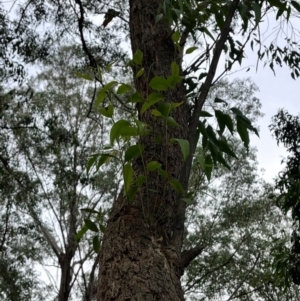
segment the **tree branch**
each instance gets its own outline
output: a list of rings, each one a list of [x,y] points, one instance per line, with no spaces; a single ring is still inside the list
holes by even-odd
[[[232,300],[238,297],[239,296],[234,297],[234,296],[241,287],[245,281],[248,277],[249,275],[253,270],[257,264],[260,257],[260,253],[259,252],[256,258],[255,262],[248,272],[245,276],[240,282],[239,284],[231,295],[227,300],[228,301]]]
[[[212,60],[205,82],[201,88],[200,95],[196,101],[194,109],[189,127],[189,135],[188,133],[190,148],[190,153],[186,163],[183,168],[180,179],[179,179],[183,186],[187,192],[188,187],[190,172],[192,164],[193,158],[194,153],[196,148],[196,142],[195,138],[198,125],[198,122],[203,105],[206,99],[214,77],[216,71],[223,47],[226,42],[229,33],[231,29],[230,25],[231,25],[234,14],[238,6],[240,0],[233,0],[228,12],[223,28],[222,28],[219,40],[216,43],[214,54]],[[174,219],[173,230],[172,244],[178,249],[180,249],[180,245],[183,238],[186,207],[186,203],[184,201],[180,200],[177,205],[175,217]]]
[[[213,80],[219,61],[224,45],[226,42],[229,33],[231,29],[231,25],[234,14],[239,4],[239,0],[233,0],[233,1],[230,7],[225,21],[224,26],[221,31],[220,37],[216,43],[212,60],[206,79],[204,83],[201,87],[200,94],[195,104],[195,106],[191,120],[189,131],[190,143],[190,148],[191,152],[190,157],[194,153],[196,146],[195,138],[198,125],[198,122],[202,108],[205,102]]]
[[[200,255],[205,248],[207,246],[197,246],[188,250],[184,250],[181,254],[181,266],[184,270],[189,265],[191,261],[197,257],[199,255]]]

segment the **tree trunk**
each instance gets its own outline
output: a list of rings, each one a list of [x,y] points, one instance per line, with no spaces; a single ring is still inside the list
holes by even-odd
[[[173,236],[178,228],[175,222],[177,205],[180,201],[180,195],[168,184],[169,179],[179,179],[184,167],[183,157],[179,145],[169,143],[170,138],[176,138],[187,139],[189,111],[185,95],[184,85],[181,83],[164,93],[164,102],[184,102],[181,106],[173,110],[171,115],[180,125],[176,127],[167,126],[147,111],[138,118],[151,126],[151,134],[139,138],[139,143],[146,146],[142,156],[133,162],[134,176],[143,175],[147,176],[147,185],[141,187],[133,200],[129,204],[122,191],[116,202],[114,202],[101,249],[98,294],[98,301],[115,300],[173,300],[184,300],[180,279],[183,272],[180,255],[182,243],[182,224],[180,235]],[[134,54],[138,48],[143,52],[143,61],[144,75],[135,80],[135,88],[145,98],[152,92],[149,86],[149,81],[155,76],[161,76],[168,77],[171,73],[171,62],[176,61],[180,62],[179,53],[172,39],[172,33],[169,24],[164,20],[154,23],[161,0],[130,0],[130,31],[132,50]],[[165,179],[156,172],[146,173],[144,166],[154,160],[158,161],[162,164],[162,168],[168,172],[169,178]],[[134,74],[139,70],[134,67]]]

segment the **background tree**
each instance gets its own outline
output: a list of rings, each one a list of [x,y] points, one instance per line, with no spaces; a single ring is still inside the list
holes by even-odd
[[[36,78],[32,79],[28,89],[17,89],[3,96],[3,105],[1,123],[1,153],[0,157],[2,174],[1,197],[3,201],[3,231],[1,231],[3,254],[11,254],[3,257],[1,273],[5,289],[4,294],[8,300],[18,300],[16,296],[22,300],[22,294],[26,293],[28,299],[35,297],[29,290],[36,290],[41,293],[43,289],[42,283],[35,283],[37,277],[34,266],[45,267],[49,266],[49,276],[58,268],[59,274],[59,284],[52,278],[50,282],[54,287],[52,297],[58,296],[58,300],[68,300],[72,287],[77,283],[74,290],[85,300],[90,300],[96,294],[93,280],[97,274],[97,254],[102,234],[98,232],[82,238],[83,233],[90,229],[94,230],[98,227],[104,231],[103,223],[108,205],[107,201],[116,198],[119,182],[116,164],[110,164],[108,170],[92,175],[86,175],[86,159],[107,141],[104,132],[104,120],[94,118],[95,113],[91,111],[91,118],[86,118],[90,108],[89,95],[93,92],[93,88],[74,75],[74,65],[79,63],[77,48],[66,47],[48,57],[48,62]],[[14,261],[11,279],[7,278],[8,261]],[[91,214],[95,216],[98,226],[90,221]],[[22,274],[28,265],[25,278]],[[20,287],[9,287],[7,283]],[[91,210],[79,211],[87,207]],[[13,295],[9,295],[10,290]]]
[[[278,270],[285,274],[287,284],[289,284],[289,275],[295,284],[300,285],[300,263],[299,259],[300,249],[299,241],[300,237],[299,235],[300,219],[299,211],[300,173],[300,162],[299,135],[300,125],[299,116],[294,116],[281,109],[272,119],[272,123],[270,127],[278,143],[282,143],[286,148],[289,154],[289,156],[281,162],[286,164],[282,172],[280,172],[276,180],[276,187],[279,191],[279,195],[276,199],[278,207],[282,209],[284,213],[290,212],[293,221],[291,237],[291,246],[287,245],[280,249],[279,258]]]

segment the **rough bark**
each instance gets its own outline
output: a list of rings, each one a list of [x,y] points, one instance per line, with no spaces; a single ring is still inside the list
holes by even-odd
[[[113,300],[184,300],[179,278],[182,274],[180,254],[182,239],[177,240],[176,244],[172,242],[175,209],[179,199],[178,193],[160,176],[155,172],[147,174],[147,187],[141,187],[135,198],[129,205],[122,192],[113,205],[110,217],[104,237],[100,255],[100,265],[98,295],[98,301]],[[155,76],[167,76],[171,74],[171,63],[178,59],[179,54],[171,38],[172,33],[167,21],[154,22],[158,7],[162,0],[130,0],[130,31],[132,50],[134,54],[138,48],[143,52],[143,66],[146,74],[135,81],[136,89],[146,98],[150,92],[148,82]],[[140,143],[145,146],[143,157],[136,160],[133,165],[135,175],[145,174],[144,165],[153,160],[161,161],[162,166],[168,173],[170,178],[179,179],[184,164],[182,155],[179,145],[169,143],[170,137],[186,139],[188,132],[188,104],[184,102],[183,106],[177,107],[172,116],[180,125],[179,127],[167,127],[147,112],[139,117],[141,121],[148,123],[152,129],[150,135],[140,137]],[[180,84],[173,89],[169,90],[164,94],[166,102],[178,102],[185,101],[184,85]]]
[[[220,39],[217,43],[212,65],[209,71],[209,75],[197,102],[197,107],[194,111],[192,123],[189,128],[190,113],[182,83],[164,93],[165,101],[170,102],[184,102],[172,112],[172,117],[179,123],[178,127],[165,127],[163,123],[148,112],[139,115],[139,119],[151,126],[151,134],[141,137],[139,143],[145,146],[142,158],[137,159],[133,164],[135,175],[147,175],[147,186],[142,186],[130,204],[122,192],[114,203],[112,209],[100,254],[99,266],[98,301],[115,300],[184,300],[180,279],[184,268],[202,251],[202,247],[192,250],[181,253],[185,214],[185,204],[173,188],[164,179],[154,172],[146,174],[144,166],[153,160],[159,161],[168,173],[170,178],[180,180],[186,190],[192,161],[192,155],[195,149],[193,141],[195,127],[203,104],[214,76],[220,54],[229,32],[229,26],[231,22],[239,0],[234,0],[229,10]],[[162,20],[155,24],[155,19],[159,6],[164,2],[161,0],[130,0],[130,33],[132,50],[134,54],[139,48],[143,53],[143,61],[142,66],[145,71],[144,75],[135,80],[135,88],[145,98],[152,92],[149,86],[149,81],[156,76],[162,76],[167,77],[171,72],[171,64],[174,60],[180,63],[181,57],[172,40],[172,31],[167,22]],[[170,145],[169,140],[173,138],[189,139],[192,149],[188,161],[184,162],[179,146],[175,144]],[[138,70],[134,67],[134,75]]]

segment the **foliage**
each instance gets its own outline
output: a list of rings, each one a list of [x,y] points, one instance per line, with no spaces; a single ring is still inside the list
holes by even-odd
[[[281,163],[285,163],[285,168],[278,176],[276,180],[276,187],[279,191],[280,195],[277,198],[277,205],[287,214],[290,210],[293,221],[293,230],[291,236],[291,242],[292,246],[290,251],[286,248],[282,250],[281,257],[285,258],[285,265],[280,269],[289,269],[288,272],[292,278],[294,283],[300,285],[300,260],[299,262],[300,246],[299,244],[300,240],[299,232],[300,222],[299,199],[300,185],[300,161],[299,136],[300,124],[299,117],[290,115],[289,113],[283,110],[279,110],[279,112],[274,116],[272,121],[271,130],[275,136],[278,143],[282,143],[286,148],[289,154],[289,156]]]
[[[99,119],[99,113],[92,110],[88,119],[87,114],[90,109],[89,96],[95,89],[73,74],[78,62],[76,49],[67,47],[51,57],[49,64],[45,65],[37,77],[32,79],[27,89],[15,89],[7,93],[2,92],[1,129],[1,151],[0,156],[1,166],[1,200],[1,223],[4,227],[1,231],[1,248],[3,256],[1,272],[1,276],[15,287],[9,287],[5,281],[0,280],[5,289],[1,291],[4,300],[41,300],[40,293],[48,288],[40,281],[35,280],[46,278],[54,272],[52,267],[39,278],[35,270],[51,265],[62,270],[62,255],[75,248],[67,268],[74,271],[71,279],[86,288],[81,294],[86,295],[86,300],[90,300],[94,295],[94,283],[97,255],[102,235],[105,230],[104,223],[107,205],[107,201],[116,197],[118,192],[118,166],[109,163],[109,169],[95,174],[86,172],[87,157],[97,151],[106,141],[107,137],[104,132],[104,120]],[[54,294],[60,287],[51,278],[46,281]],[[89,230],[97,230],[95,234],[89,233],[83,239],[83,233]],[[91,279],[92,283],[86,280],[83,284],[79,272],[84,278]],[[72,295],[80,288],[77,284]],[[95,267],[91,269],[86,262]],[[86,207],[93,208],[86,211]],[[69,65],[64,64],[67,60]]]

